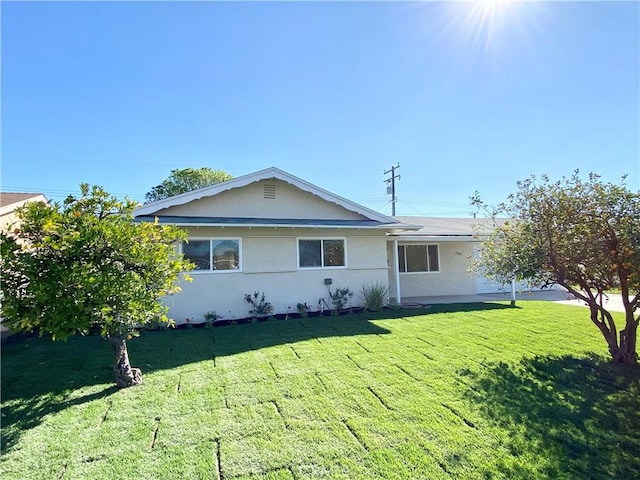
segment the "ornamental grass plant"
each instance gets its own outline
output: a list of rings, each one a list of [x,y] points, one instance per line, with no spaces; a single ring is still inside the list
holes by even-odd
[[[390,295],[388,286],[381,281],[377,281],[363,286],[361,290],[360,296],[367,311],[376,312],[381,310],[384,306],[388,305]]]

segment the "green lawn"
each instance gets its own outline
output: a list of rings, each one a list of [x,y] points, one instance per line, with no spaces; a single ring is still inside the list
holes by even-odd
[[[633,479],[640,475],[640,372],[608,365],[603,339],[588,319],[587,309],[541,302],[522,302],[514,309],[505,304],[469,304],[336,317],[314,318],[200,329],[147,332],[130,342],[131,364],[143,368],[144,385],[119,391],[112,386],[111,352],[107,343],[96,337],[74,338],[63,344],[35,337],[7,343],[2,348],[2,444],[1,479],[229,479],[352,478],[481,479],[590,478]]]

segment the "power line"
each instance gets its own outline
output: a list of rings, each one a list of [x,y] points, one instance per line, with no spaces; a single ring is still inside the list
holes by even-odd
[[[435,200],[429,200],[410,198],[403,197],[403,201],[404,200],[413,204],[424,205],[438,207],[465,208],[469,208],[470,203],[456,202],[443,201]]]
[[[427,217],[457,216],[462,216],[466,217],[470,215],[468,208],[462,208],[458,210],[441,211],[435,212],[428,214],[415,208],[414,206],[408,203],[398,199],[398,203],[418,214],[420,216]]]
[[[41,193],[51,199],[57,199],[55,198],[63,199],[70,195],[78,194],[80,189],[70,190],[61,190],[45,188],[40,188],[16,186],[12,186],[2,185],[2,193],[9,193],[15,192],[22,193]],[[109,194],[119,198],[123,198],[126,197],[132,200],[144,200],[144,195],[118,192],[109,192]]]

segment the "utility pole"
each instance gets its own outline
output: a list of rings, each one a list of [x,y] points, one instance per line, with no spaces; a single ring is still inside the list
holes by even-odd
[[[395,205],[396,205],[395,182],[395,178],[400,179],[400,175],[395,175],[395,170],[400,168],[399,162],[396,166],[392,166],[390,170],[385,171],[384,174],[391,174],[390,178],[384,180],[388,185],[387,189],[387,193],[390,193],[392,197],[392,216],[395,216],[396,212]]]

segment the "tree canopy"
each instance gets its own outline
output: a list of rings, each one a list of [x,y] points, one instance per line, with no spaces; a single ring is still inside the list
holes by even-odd
[[[82,184],[80,198],[69,197],[61,204],[30,203],[17,211],[20,222],[10,232],[1,232],[2,301],[3,324],[11,330],[52,335],[53,339],[65,339],[72,334],[86,334],[95,329],[104,337],[110,338],[116,351],[116,381],[122,387],[138,382],[141,375],[129,366],[125,340],[133,335],[139,325],[155,321],[167,322],[167,308],[158,301],[162,296],[180,291],[177,283],[180,273],[189,269],[190,264],[176,254],[174,243],[185,238],[185,233],[174,226],[163,226],[153,223],[133,223],[133,213],[136,203],[129,200],[121,201],[111,196],[100,187]]]
[[[194,168],[176,169],[172,170],[168,178],[163,180],[161,184],[154,187],[145,194],[146,203],[158,201],[172,196],[202,188],[229,180],[234,177],[222,170],[214,170],[208,167],[201,168]]]
[[[640,192],[632,192],[623,182],[619,185],[603,182],[597,174],[590,174],[587,179],[582,179],[576,170],[573,176],[554,182],[544,175],[539,181],[534,177],[518,183],[518,191],[508,197],[507,201],[489,212],[494,217],[509,217],[508,221],[501,226],[496,225],[495,231],[484,244],[476,268],[489,277],[505,283],[514,279],[521,281],[526,280],[538,285],[559,284],[589,306],[591,320],[603,334],[613,361],[620,363],[637,363],[636,338],[640,315],[635,313],[640,307]],[[613,288],[620,292],[625,309],[625,323],[620,331],[607,306],[607,295]],[[472,199],[473,204],[487,209],[477,193]]]

